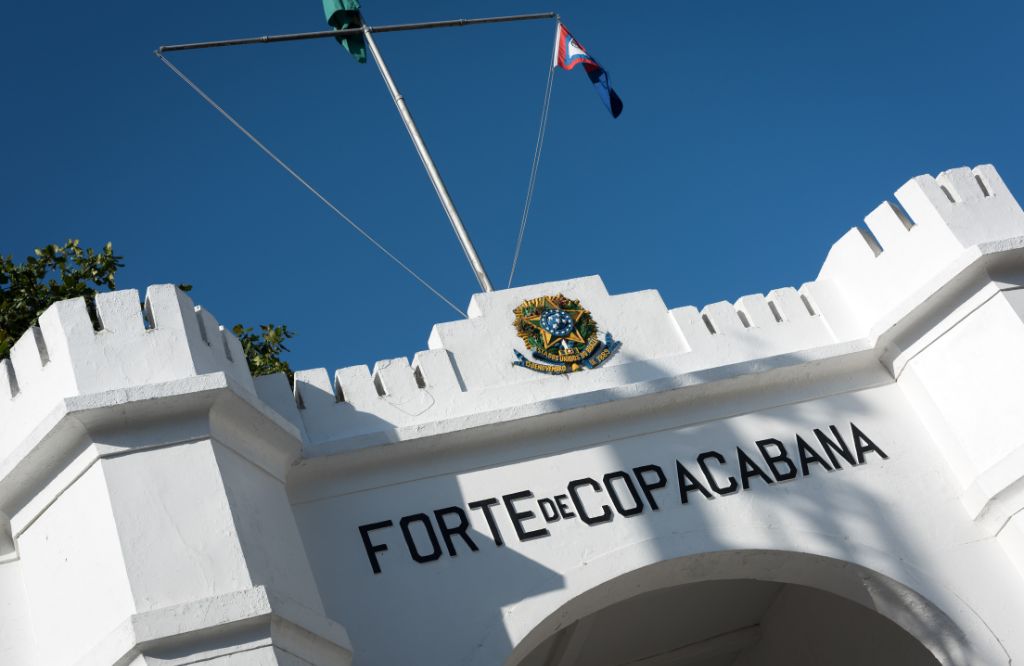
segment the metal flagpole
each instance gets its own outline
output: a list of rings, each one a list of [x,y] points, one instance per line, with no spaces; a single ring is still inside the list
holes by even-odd
[[[554,18],[558,18],[555,12],[540,13],[471,19],[463,19],[377,26],[370,26],[338,30],[334,29],[302,33],[285,34],[181,44],[160,46],[156,51],[159,53],[243,45],[273,43],[358,35],[367,30],[378,33],[450,27],[460,27],[477,25]]]
[[[482,289],[486,292],[493,292],[493,287],[440,175],[417,128],[403,97],[396,86],[372,36],[374,32],[393,32],[434,28],[453,27],[553,18],[557,18],[557,14],[552,12],[473,19],[466,19],[380,26],[365,26],[349,29],[275,35],[162,46],[157,49],[156,55],[162,58],[162,53],[178,51],[221,47],[339,37],[362,34],[383,78],[459,241]]]
[[[492,292],[493,288],[488,276],[463,224],[452,200],[431,157],[424,141],[417,128],[403,96],[399,92],[379,51],[369,28],[364,28],[365,40],[383,78],[438,196],[480,285],[484,292]]]

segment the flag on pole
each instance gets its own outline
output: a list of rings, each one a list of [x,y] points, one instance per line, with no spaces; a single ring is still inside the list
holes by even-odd
[[[328,24],[337,30],[356,28],[361,28],[363,24],[360,11],[360,0],[322,0],[325,14]],[[337,41],[360,63],[366,63],[366,48],[365,41],[362,35],[354,36],[336,37]]]
[[[611,87],[607,71],[600,66],[597,62],[569,32],[560,21],[557,26],[556,37],[555,60],[552,66],[559,66],[566,70],[571,70],[578,64],[582,64],[597,93],[606,107],[615,119],[621,114],[623,107],[622,101]]]

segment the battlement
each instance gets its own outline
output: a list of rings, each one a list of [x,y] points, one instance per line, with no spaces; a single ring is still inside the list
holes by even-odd
[[[400,358],[335,370],[317,368],[296,372],[293,388],[282,375],[250,379],[238,341],[207,312],[169,284],[148,289],[144,313],[134,289],[97,296],[98,327],[94,327],[82,298],[53,305],[14,347],[10,362],[0,363],[0,454],[26,434],[61,398],[223,371],[298,428],[308,447],[328,443],[342,450],[427,434],[435,423],[500,412],[499,419],[522,418],[536,404],[659,380],[690,376],[689,383],[710,383],[727,371],[739,376],[873,347],[872,329],[894,312],[920,306],[944,278],[944,271],[970,259],[969,249],[998,252],[997,244],[1024,236],[1024,213],[992,166],[981,166],[914,178],[895,193],[899,204],[884,203],[866,217],[867,229],[854,228],[833,246],[817,279],[796,289],[788,287],[705,306],[668,309],[656,290],[610,295],[599,277],[592,276],[473,295],[466,320],[436,324],[426,349],[410,359]],[[600,330],[623,344],[600,368],[574,373],[571,378],[548,375],[513,365],[515,349],[526,353],[513,325],[513,309],[527,299],[558,294],[577,299],[591,312]]]
[[[923,288],[967,248],[1024,236],[1024,212],[991,164],[970,169],[963,167],[942,172],[936,179],[926,175],[914,178],[895,192],[898,204],[885,201],[865,218],[867,228],[855,227],[834,244],[817,278],[831,282],[846,300],[853,316],[861,325],[859,333],[864,335],[871,326],[910,295]]]
[[[968,248],[1024,235],[1024,214],[992,166],[949,170],[936,178],[921,175],[905,185],[895,194],[902,207],[885,202],[865,218],[869,230],[854,228],[834,245],[817,280],[795,289],[789,287],[697,308],[688,306],[668,310],[656,290],[611,296],[596,276],[473,295],[466,320],[435,325],[426,352],[419,352],[411,364],[405,358],[378,363],[372,371],[366,366],[340,369],[331,376],[324,368],[296,373],[295,392],[300,409],[292,415],[303,423],[310,443],[343,440],[375,432],[389,435],[400,428],[629,384],[782,357],[816,357],[830,349],[860,340],[867,346],[874,325],[901,306],[916,307],[923,299],[921,292]],[[512,326],[513,309],[525,299],[558,294],[579,300],[591,311],[601,328],[623,343],[620,352],[598,370],[574,374],[572,378],[537,374],[511,364],[513,351],[523,346]]]
[[[148,288],[143,306],[135,289],[96,294],[96,324],[91,318],[83,297],[52,304],[40,317],[39,325],[26,332],[13,347],[9,360],[0,361],[0,444],[0,454],[5,454],[65,397],[96,393],[222,371],[252,390],[252,382],[239,341],[206,310],[193,304],[190,298],[172,285],[159,285]]]
[[[469,319],[435,325],[429,340],[429,350],[419,352],[411,361],[401,358],[377,363],[372,372],[367,366],[343,368],[330,375],[325,368],[297,372],[294,380],[297,409],[290,417],[300,419],[310,443],[351,439],[357,447],[359,436],[377,433],[391,434],[398,429],[616,387],[829,346],[839,342],[816,307],[814,285],[746,296],[734,303],[713,303],[699,311],[691,306],[668,310],[656,290],[609,296],[600,277],[592,276],[475,295],[469,306]],[[593,313],[601,329],[623,344],[620,350],[597,370],[575,373],[570,379],[538,373],[513,365],[514,351],[523,346],[512,325],[512,310],[526,298],[556,294],[579,300]],[[281,388],[277,388],[276,408],[289,411],[291,405],[281,405]]]

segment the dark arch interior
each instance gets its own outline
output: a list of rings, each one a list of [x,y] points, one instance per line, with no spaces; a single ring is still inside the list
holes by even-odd
[[[746,579],[691,583],[647,592],[619,602],[584,617],[545,639],[518,666],[935,666],[940,663],[918,641],[892,621],[874,611],[832,593],[801,585]]]

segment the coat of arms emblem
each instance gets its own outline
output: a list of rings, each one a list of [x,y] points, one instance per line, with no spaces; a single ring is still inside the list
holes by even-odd
[[[603,342],[599,336],[598,326],[588,310],[584,309],[579,301],[557,294],[527,300],[514,309],[514,324],[518,335],[524,342],[536,361],[529,361],[520,351],[515,351],[517,359],[512,364],[553,375],[579,371],[586,367],[595,368],[611,357],[621,344],[613,339],[610,333],[606,333]]]

